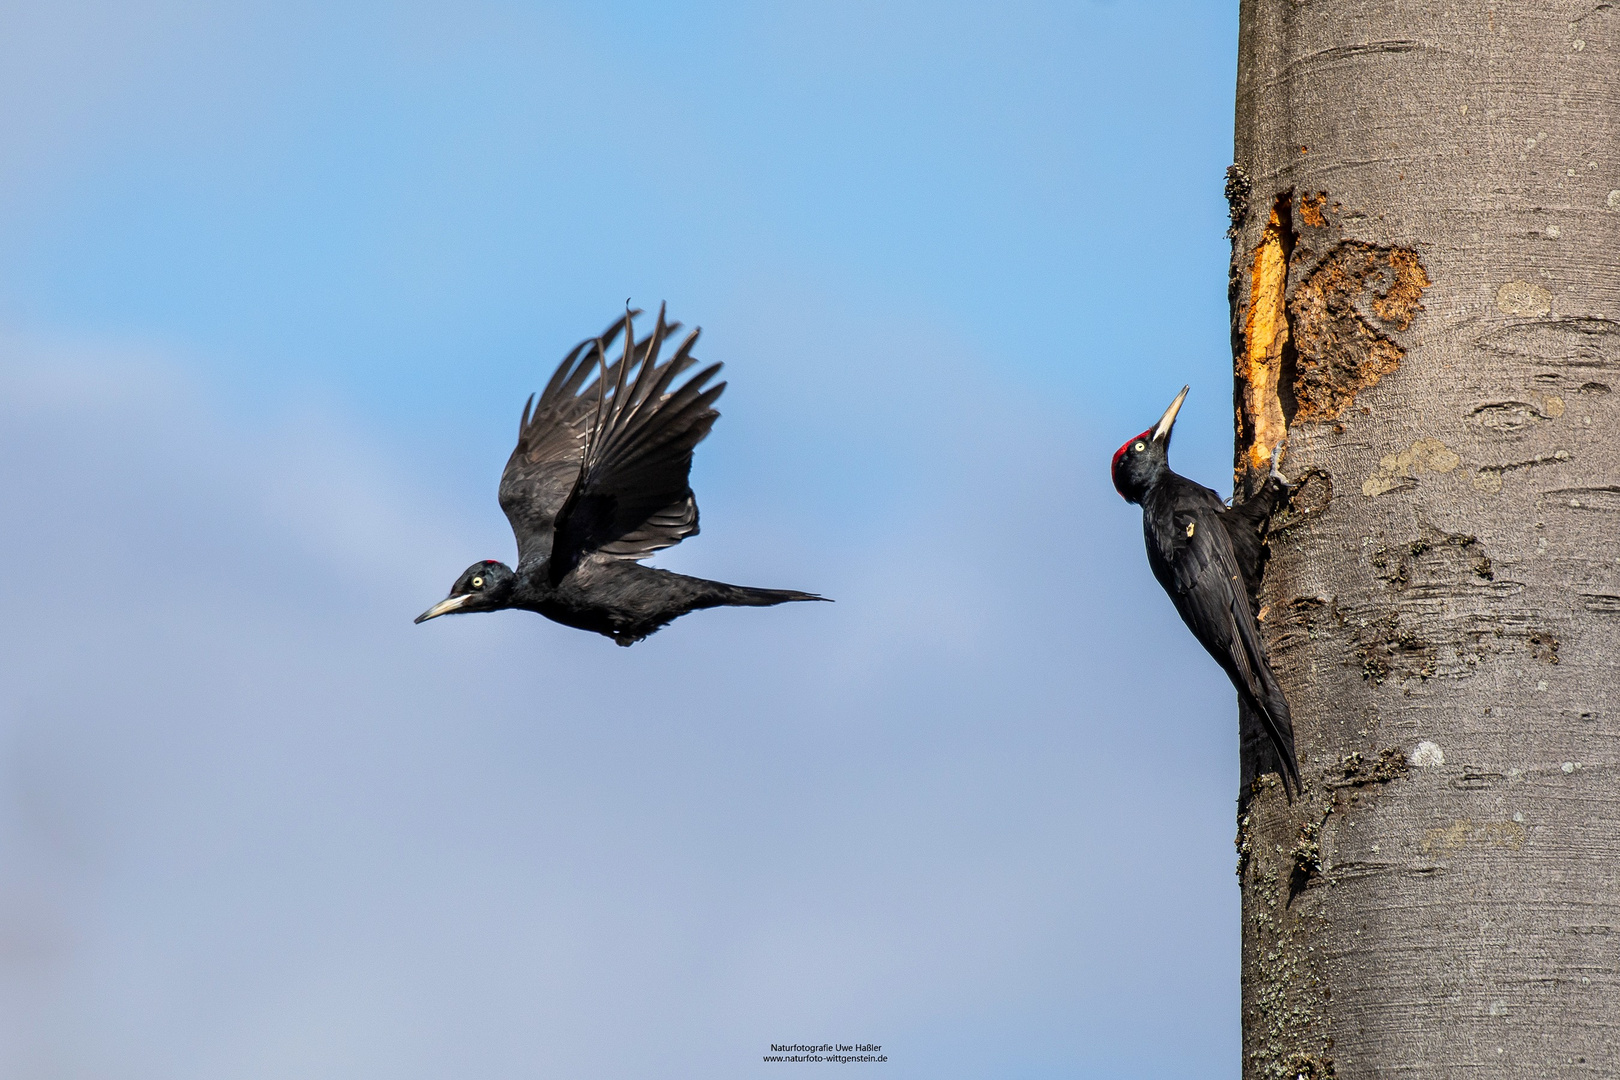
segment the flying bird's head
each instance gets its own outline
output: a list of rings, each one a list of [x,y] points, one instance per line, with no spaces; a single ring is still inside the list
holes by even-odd
[[[427,610],[413,621],[418,623],[447,614],[461,612],[490,611],[507,607],[514,587],[516,576],[510,568],[496,560],[486,560],[472,565],[454,583],[447,598]]]
[[[1113,457],[1112,478],[1117,491],[1129,502],[1137,503],[1168,470],[1168,449],[1175,420],[1190,387],[1184,386],[1155,426],[1143,432],[1120,447]]]

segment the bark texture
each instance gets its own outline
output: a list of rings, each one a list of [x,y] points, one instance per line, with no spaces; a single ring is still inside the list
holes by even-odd
[[[1620,11],[1597,0],[1403,2],[1396,0],[1242,0],[1236,130],[1232,283],[1239,483],[1247,486],[1286,433],[1285,471],[1298,485],[1290,507],[1273,522],[1262,626],[1293,709],[1306,792],[1290,806],[1273,783],[1238,826],[1243,906],[1244,1077],[1620,1076],[1620,560],[1620,134]]]

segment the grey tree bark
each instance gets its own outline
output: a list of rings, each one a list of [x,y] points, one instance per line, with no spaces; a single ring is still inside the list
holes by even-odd
[[[1620,1076],[1620,528],[1620,148],[1620,10],[1605,0],[1242,0],[1235,145],[1232,278],[1239,486],[1250,486],[1285,433],[1284,470],[1298,485],[1288,510],[1273,522],[1261,621],[1294,712],[1306,792],[1290,805],[1274,782],[1256,796],[1238,830],[1242,893],[1244,1077]]]

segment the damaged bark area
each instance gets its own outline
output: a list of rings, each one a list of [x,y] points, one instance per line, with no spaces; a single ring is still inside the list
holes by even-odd
[[[1338,419],[1360,394],[1397,370],[1406,352],[1389,334],[1406,330],[1421,307],[1421,294],[1431,283],[1415,251],[1346,240],[1329,253],[1300,283],[1289,305],[1298,356],[1290,387],[1294,401],[1291,422],[1324,422]]]
[[[1292,359],[1289,323],[1286,306],[1287,273],[1294,245],[1290,194],[1277,198],[1260,241],[1252,253],[1249,278],[1250,287],[1242,331],[1242,351],[1238,361],[1237,384],[1239,439],[1244,449],[1239,473],[1268,470],[1273,449],[1286,437],[1287,425],[1278,387],[1285,385],[1284,370]]]
[[[1325,238],[1337,232],[1326,192],[1314,192],[1295,200],[1291,190],[1275,198],[1267,225],[1247,261],[1247,301],[1239,305],[1234,294],[1236,385],[1238,455],[1236,477],[1240,486],[1269,467],[1271,453],[1295,423],[1329,423],[1343,416],[1358,396],[1398,369],[1406,351],[1393,335],[1407,330],[1422,307],[1421,298],[1431,282],[1415,250],[1380,246],[1353,239],[1340,239],[1309,267],[1302,265]],[[1297,225],[1312,233],[1310,246],[1301,243]]]

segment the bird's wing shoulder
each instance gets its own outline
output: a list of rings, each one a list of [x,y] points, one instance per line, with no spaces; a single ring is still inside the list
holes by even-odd
[[[590,417],[578,479],[557,515],[551,567],[553,578],[560,578],[589,553],[617,559],[640,559],[698,532],[698,510],[689,482],[692,454],[720,414],[712,407],[726,383],[705,386],[722,368],[714,363],[687,379],[678,389],[671,389],[676,377],[697,364],[691,353],[700,331],[690,332],[668,359],[660,362],[660,348],[680,324],[666,324],[662,308],[650,337],[636,344],[628,317],[624,322],[625,352],[612,376],[602,409]]]
[[[1211,490],[1188,481],[1171,491],[1149,510],[1154,519],[1153,539],[1159,556],[1171,576],[1168,584],[1175,593],[1184,595],[1199,587],[1208,588],[1229,578],[1237,569],[1237,561],[1222,518],[1225,509],[1219,497]]]
[[[622,319],[609,326],[600,337],[582,341],[564,358],[537,399],[532,395],[524,407],[516,445],[504,469],[499,488],[499,501],[518,543],[520,561],[549,554],[552,545],[555,520],[577,482],[589,427],[598,407],[598,393],[613,384],[619,361],[602,371],[605,351],[624,326]],[[594,373],[600,381],[590,381]]]

